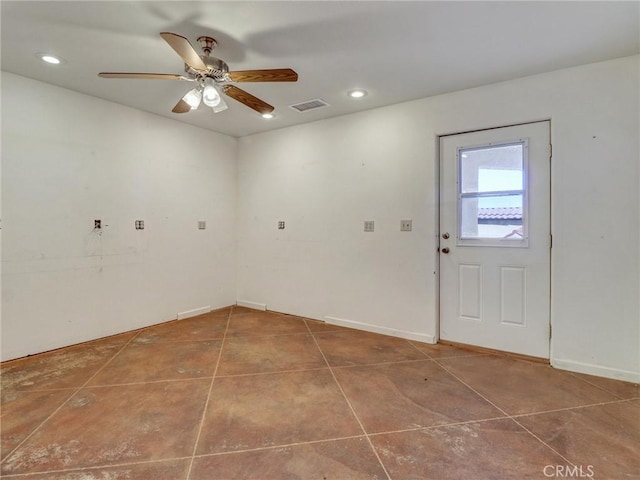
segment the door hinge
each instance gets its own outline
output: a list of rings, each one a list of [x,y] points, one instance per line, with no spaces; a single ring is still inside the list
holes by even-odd
[[[550,142],[549,147],[549,158],[551,161],[552,157],[552,145]]]
[[[551,341],[552,335],[552,326],[550,323],[549,328],[549,338]]]

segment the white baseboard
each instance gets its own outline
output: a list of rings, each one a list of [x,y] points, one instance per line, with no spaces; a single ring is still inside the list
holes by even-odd
[[[327,323],[335,325],[347,327],[365,331],[387,335],[401,338],[409,340],[413,340],[425,343],[434,344],[438,341],[434,335],[427,335],[419,333],[395,329],[340,318],[331,316],[325,316],[324,319]]]
[[[211,312],[212,310],[211,306],[206,306],[199,308],[190,310],[183,312],[178,313],[177,316],[177,320],[179,320],[199,315]]]
[[[584,363],[570,360],[562,359],[552,358],[550,364],[556,368],[573,372],[580,373],[630,382],[636,383],[640,383],[640,373],[636,372],[611,368],[598,365]]]
[[[267,307],[266,304],[248,301],[239,300],[235,303],[239,306],[264,311],[266,311]]]

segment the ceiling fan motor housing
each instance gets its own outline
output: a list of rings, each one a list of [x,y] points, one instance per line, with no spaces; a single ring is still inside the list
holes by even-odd
[[[223,60],[210,56],[211,51],[216,48],[217,42],[214,38],[206,36],[200,36],[197,40],[205,54],[199,56],[208,69],[209,73],[204,76],[209,76],[218,81],[222,81],[226,80],[225,75],[229,70],[228,65]],[[203,76],[203,72],[197,70],[185,63],[185,71],[197,78]]]
[[[224,80],[224,75],[229,71],[229,67],[223,60],[213,57],[203,55],[200,57],[209,70],[210,74],[205,76],[211,76],[217,80]],[[185,65],[185,71],[195,77],[202,76],[203,72],[195,69],[186,64]]]
[[[196,40],[200,43],[201,47],[207,56],[211,53],[212,50],[216,48],[217,44],[217,42],[214,38],[206,36],[201,36]]]

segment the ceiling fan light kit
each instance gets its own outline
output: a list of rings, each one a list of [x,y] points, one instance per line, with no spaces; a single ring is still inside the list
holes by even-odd
[[[197,86],[187,92],[171,110],[175,113],[186,113],[196,109],[200,106],[201,102],[210,107],[217,113],[228,108],[222,97],[222,93],[226,95],[256,111],[266,118],[274,118],[265,116],[273,111],[274,107],[234,85],[240,82],[297,82],[298,76],[296,72],[288,68],[239,71],[229,71],[228,65],[222,60],[209,55],[218,43],[211,37],[201,36],[197,40],[205,54],[199,56],[185,37],[169,32],[163,32],[159,34],[184,61],[186,76],[173,74],[118,72],[102,72],[98,75],[103,78],[121,78],[167,80],[182,80],[196,82]]]

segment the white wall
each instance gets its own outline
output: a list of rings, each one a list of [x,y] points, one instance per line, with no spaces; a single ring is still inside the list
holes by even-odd
[[[204,307],[217,308],[235,303],[235,255],[236,139],[11,74],[2,74],[2,359],[10,359],[174,319],[178,313]],[[100,236],[93,228],[93,219],[101,219],[105,225]],[[145,221],[145,230],[135,231],[133,222],[139,218]],[[197,220],[207,220],[207,230],[197,230]]]
[[[551,118],[554,159],[552,165],[552,229],[554,237],[552,256],[552,364],[561,368],[640,382],[639,235],[640,231],[639,166],[639,56],[635,56],[530,77],[246,137],[239,140],[238,211],[238,300],[282,311],[426,341],[437,339],[437,226],[436,177],[438,135]],[[398,232],[401,218],[413,218],[412,233]],[[362,232],[363,219],[376,221],[376,233]],[[278,220],[286,221],[286,230],[276,230]]]
[[[435,222],[434,165],[424,159],[435,152],[433,141],[428,139],[423,128],[416,128],[415,105],[403,105],[301,126],[240,139],[238,234],[239,262],[238,269],[239,301],[265,303],[269,309],[324,319],[329,317],[365,323],[387,334],[401,329],[403,335],[427,341],[434,341],[435,325],[424,320],[435,317]],[[412,234],[400,233],[399,226],[401,218],[414,218]],[[375,220],[374,234],[363,232],[362,220]],[[276,230],[277,220],[286,221],[286,230]],[[390,119],[388,113],[395,110],[399,112]]]
[[[639,57],[635,56],[469,90],[243,138],[235,139],[3,72],[2,86],[2,359],[14,358],[175,318],[177,313],[207,306],[215,308],[241,301],[265,305],[270,309],[359,326],[371,330],[428,341],[437,339],[437,135],[550,118],[554,148],[552,198],[552,320],[553,324],[552,363],[558,367],[640,382],[640,298]],[[401,218],[413,218],[413,233],[398,232]],[[364,219],[377,222],[374,235],[361,232]],[[95,217],[107,224],[100,237],[91,229]],[[135,219],[145,219],[146,229],[140,232],[132,228]],[[200,218],[209,222],[205,232],[194,229]],[[276,230],[277,220],[286,220],[286,230]]]

